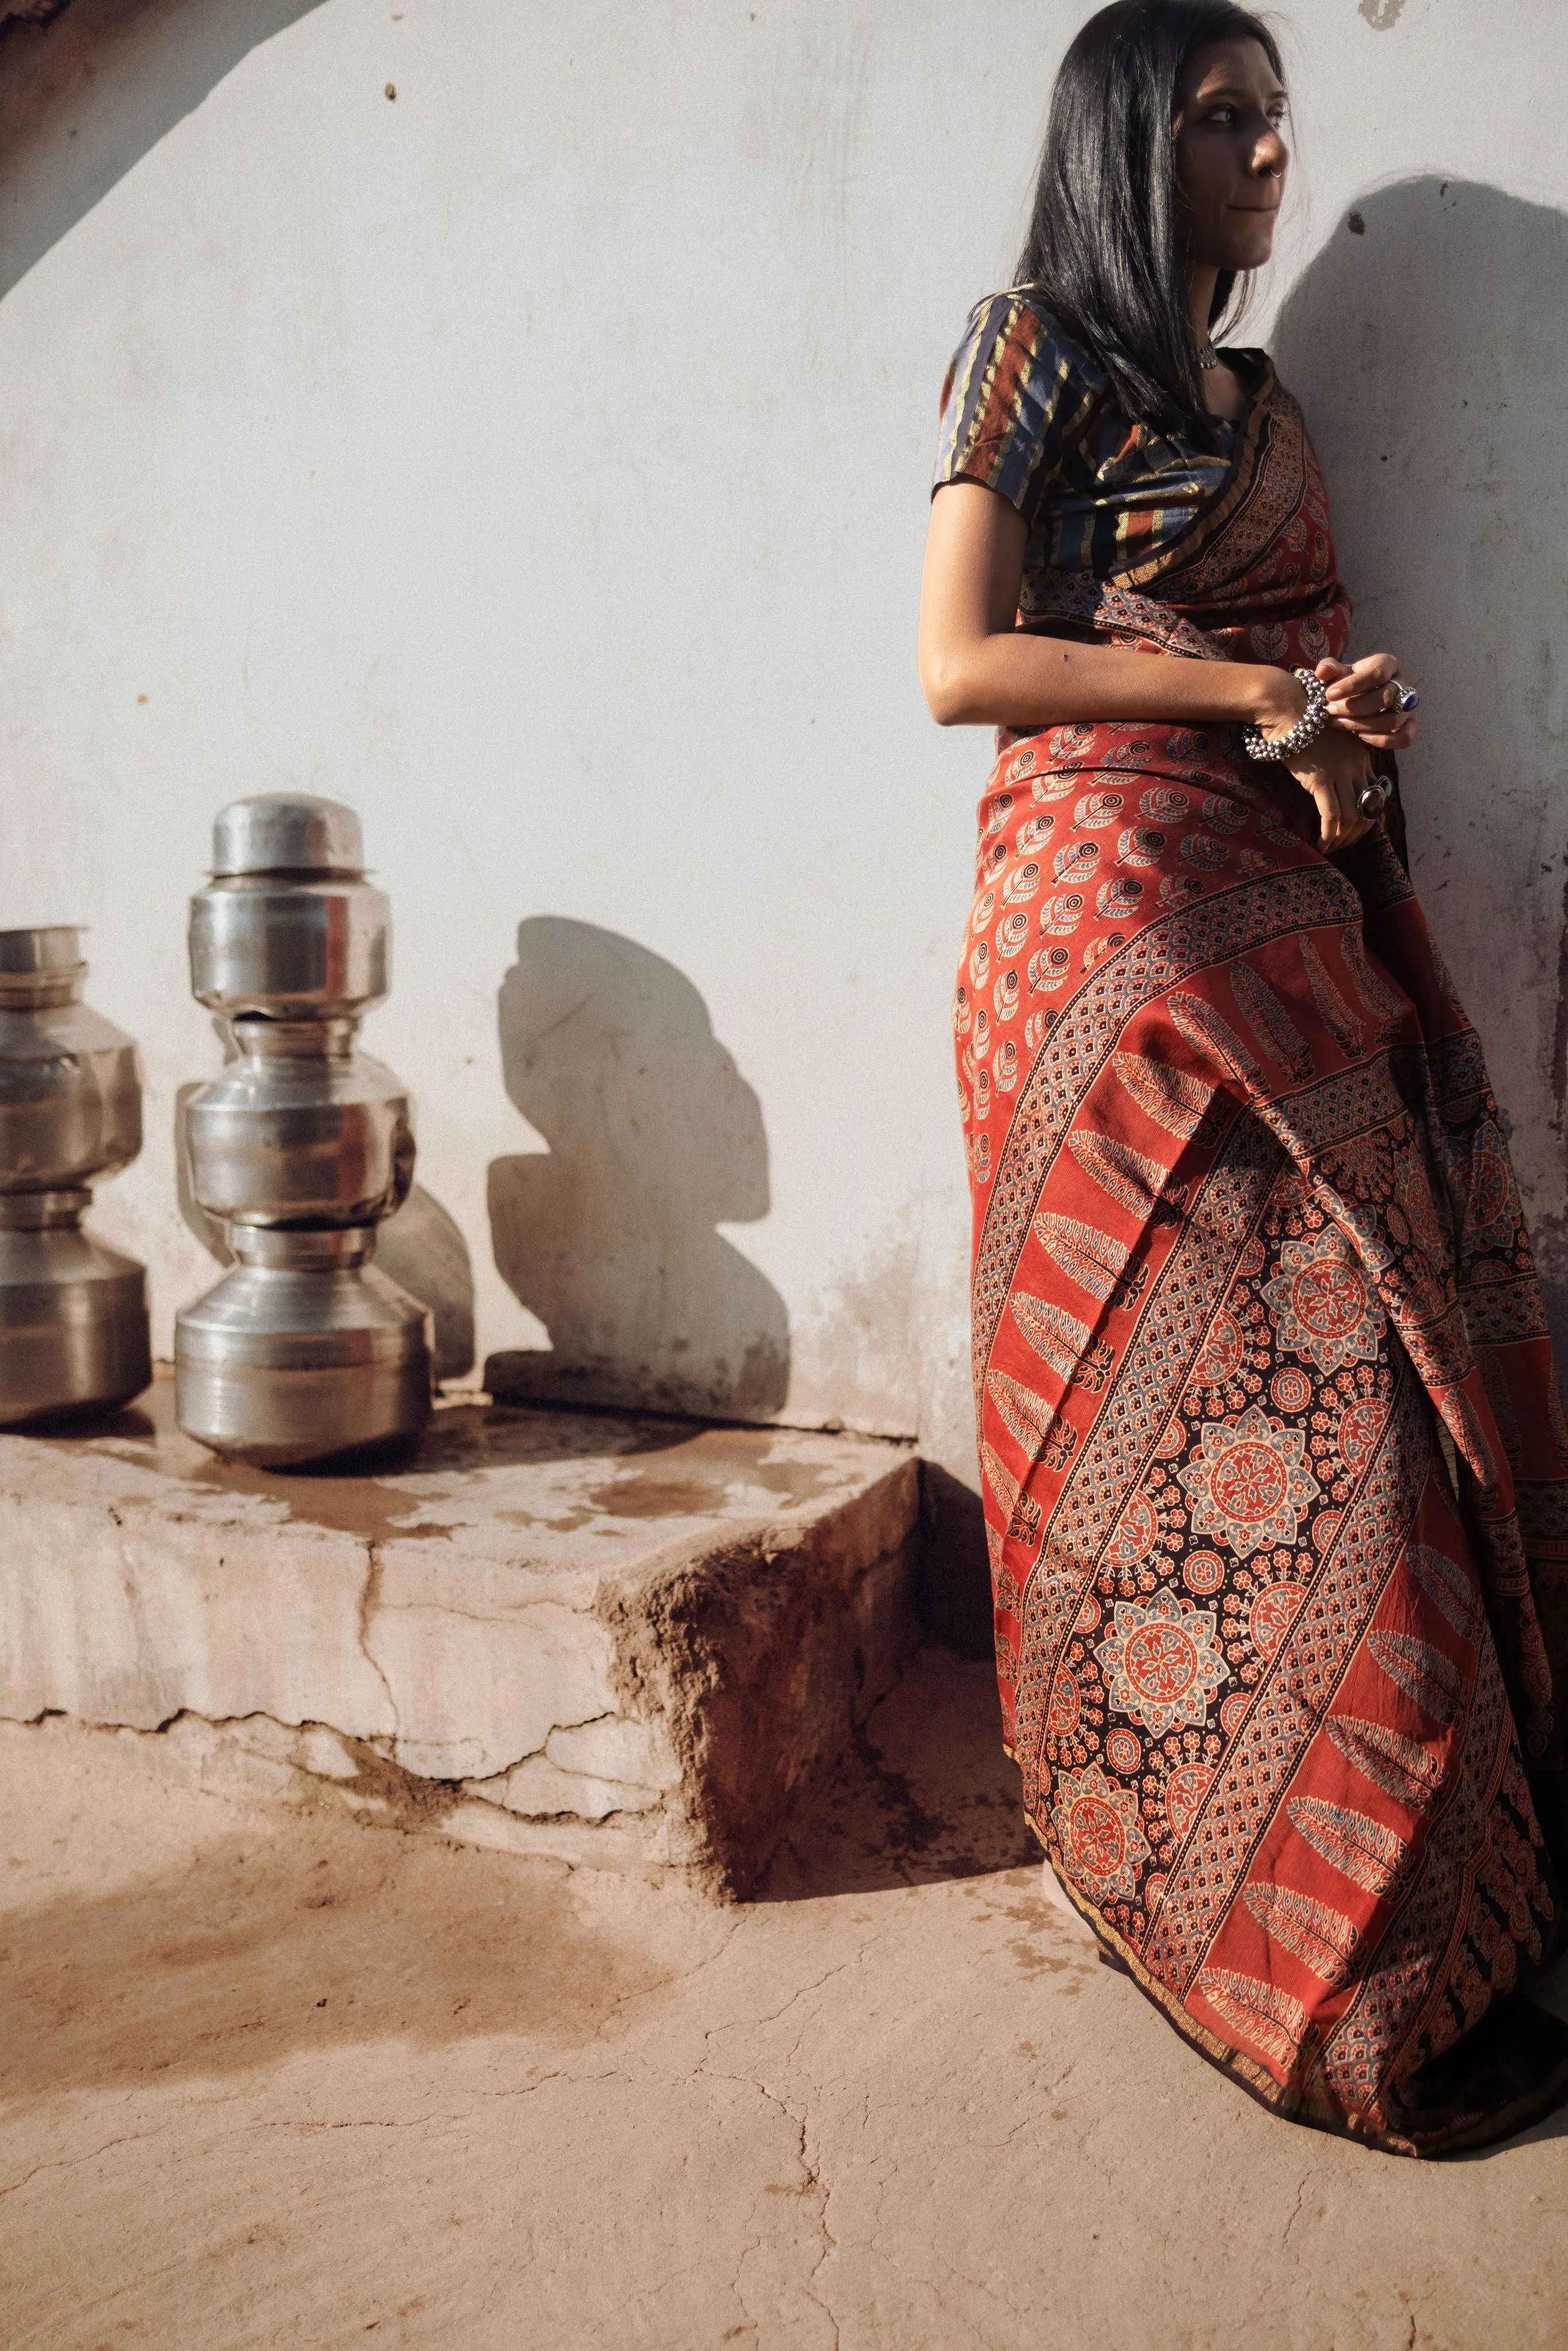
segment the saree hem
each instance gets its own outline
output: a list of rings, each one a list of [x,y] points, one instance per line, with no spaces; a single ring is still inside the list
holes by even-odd
[[[1415,2135],[1375,2125],[1308,2102],[1298,2086],[1282,2084],[1239,2050],[1208,2032],[1140,1963],[1136,1954],[1081,1896],[1056,1865],[1037,1819],[1026,1810],[1025,1821],[1059,1886],[1096,1938],[1101,1959],[1116,1973],[1126,1977],[1197,2054],[1263,2107],[1280,2117],[1360,2145],[1370,2150],[1417,2160],[1437,2160],[1486,2150],[1519,2135],[1568,2102],[1568,2052],[1541,2084],[1490,2114],[1465,2121],[1448,2132]]]

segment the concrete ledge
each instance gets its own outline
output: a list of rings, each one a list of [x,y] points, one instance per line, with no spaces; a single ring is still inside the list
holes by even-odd
[[[371,1477],[274,1476],[219,1462],[173,1427],[171,1382],[162,1375],[141,1407],[94,1437],[0,1437],[0,1716],[31,1723],[57,1714],[141,1738],[151,1763],[214,1787],[235,1781],[356,1809],[473,1843],[617,1866],[677,1868],[726,1893],[745,1893],[768,1862],[796,1791],[840,1756],[857,1721],[890,1686],[915,1636],[908,1598],[918,1515],[917,1464],[908,1448],[846,1437],[457,1402],[442,1406],[413,1461]]]

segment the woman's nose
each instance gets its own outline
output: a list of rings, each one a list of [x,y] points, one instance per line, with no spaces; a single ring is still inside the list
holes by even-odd
[[[1249,170],[1260,176],[1281,174],[1288,161],[1288,150],[1279,131],[1271,125],[1256,140],[1249,161]]]

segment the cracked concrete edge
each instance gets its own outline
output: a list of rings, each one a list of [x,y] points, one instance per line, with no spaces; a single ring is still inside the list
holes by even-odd
[[[599,1625],[610,1646],[616,1718],[666,1729],[681,1779],[652,1805],[602,1814],[517,1813],[463,1782],[422,1774],[395,1761],[401,1709],[372,1642],[383,1561],[375,1538],[350,1538],[366,1555],[357,1602],[358,1645],[389,1711],[386,1729],[304,1720],[291,1725],[260,1710],[216,1717],[180,1705],[161,1722],[97,1721],[50,1704],[10,1722],[68,1721],[88,1730],[167,1742],[163,1753],[214,1793],[225,1784],[345,1804],[363,1817],[487,1846],[615,1867],[674,1869],[721,1898],[745,1896],[768,1866],[797,1795],[841,1760],[861,1719],[893,1684],[916,1637],[911,1594],[919,1523],[919,1470],[914,1451],[897,1451],[882,1478],[815,1522],[746,1520],[671,1546],[650,1576],[646,1561],[620,1582],[606,1582],[586,1616]],[[508,1761],[508,1772],[543,1751],[543,1745]]]
[[[596,1612],[612,1635],[615,1690],[625,1713],[663,1715],[682,1769],[680,1785],[668,1801],[671,1855],[723,1896],[744,1899],[765,1872],[799,1795],[839,1762],[864,1716],[892,1686],[918,1637],[912,1598],[919,1522],[919,1464],[912,1451],[894,1462],[883,1479],[808,1528],[777,1521],[750,1522],[694,1543],[657,1576],[631,1578],[601,1593]]]
[[[671,1861],[660,1813],[610,1814],[597,1822],[580,1815],[531,1816],[515,1813],[470,1793],[462,1782],[430,1780],[402,1769],[376,1742],[356,1739],[323,1723],[285,1724],[262,1715],[214,1720],[184,1710],[156,1729],[89,1721],[50,1708],[29,1719],[0,1716],[0,1733],[113,1740],[122,1752],[131,1752],[154,1776],[219,1797],[277,1798],[305,1811],[324,1807],[346,1811],[364,1823],[410,1834],[434,1834],[457,1843],[592,1866],[656,1871]]]

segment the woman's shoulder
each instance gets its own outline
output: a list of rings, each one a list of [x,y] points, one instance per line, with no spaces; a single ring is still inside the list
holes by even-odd
[[[1041,498],[1060,472],[1069,444],[1093,415],[1108,379],[1067,331],[1036,287],[1017,285],[992,294],[975,306],[944,383],[936,486],[961,478],[975,479],[1009,498],[1031,522]]]
[[[1075,381],[1086,388],[1104,388],[1109,379],[1085,347],[1065,327],[1040,288],[1021,283],[985,296],[970,311],[960,350],[1009,348],[1032,368],[1046,367],[1060,379]]]

